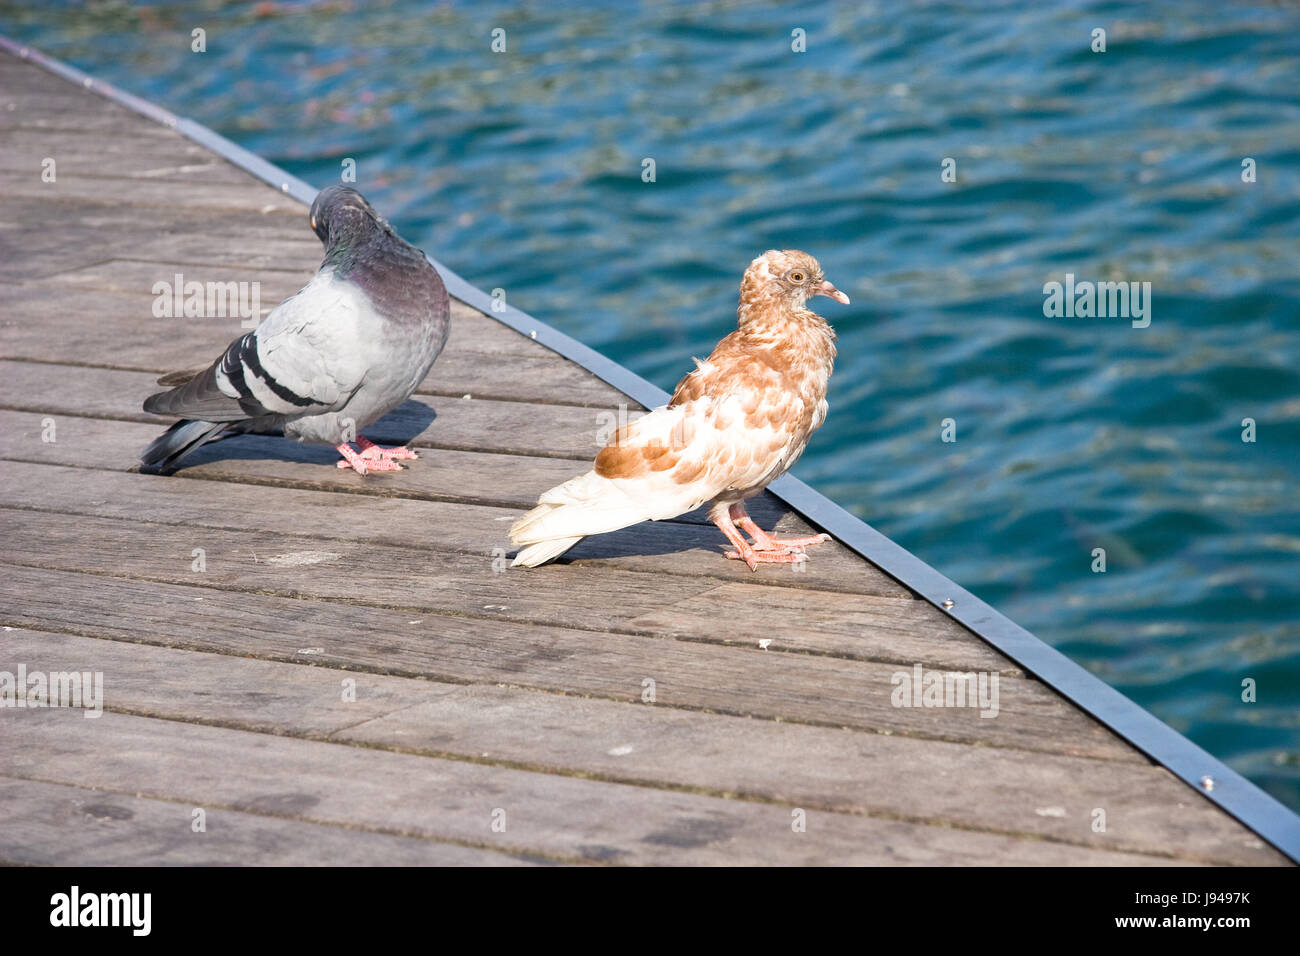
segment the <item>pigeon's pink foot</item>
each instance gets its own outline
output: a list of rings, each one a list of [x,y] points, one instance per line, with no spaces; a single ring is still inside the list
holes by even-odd
[[[367,458],[353,450],[349,444],[343,443],[335,447],[344,458],[336,464],[341,469],[351,468],[364,477],[368,472],[400,471],[404,469],[397,461],[386,458],[374,457]]]
[[[811,536],[795,537],[777,537],[766,534],[748,515],[744,515],[734,522],[754,539],[753,549],[757,552],[773,551],[801,550],[805,547],[812,546],[831,540],[830,535],[823,533]]]
[[[734,519],[740,518],[752,525],[741,504],[738,503],[725,510],[720,509],[711,514],[711,518],[736,549],[725,553],[728,559],[745,561],[752,571],[756,571],[760,563],[795,564],[802,562],[805,558],[801,546],[777,541],[759,531],[762,541],[756,537],[756,544],[752,546],[738,530]],[[822,540],[819,535],[817,542]]]
[[[806,554],[800,549],[792,549],[784,551],[761,551],[751,548],[745,553],[734,551],[724,552],[727,558],[735,560],[744,560],[751,570],[757,571],[757,565],[761,563],[788,564],[797,564],[806,560]]]
[[[389,448],[379,446],[363,436],[358,436],[357,443],[361,447],[360,457],[367,460],[378,458],[396,460],[416,460],[420,457],[415,451],[405,446],[401,446]]]
[[[724,510],[718,509],[710,515],[714,522],[736,549],[725,553],[726,557],[735,560],[744,560],[751,570],[756,570],[759,563],[798,564],[805,560],[804,548],[830,540],[830,536],[825,534],[792,538],[779,538],[768,535],[748,516],[742,503],[738,502]],[[738,530],[737,524],[754,538],[754,545],[750,544]]]

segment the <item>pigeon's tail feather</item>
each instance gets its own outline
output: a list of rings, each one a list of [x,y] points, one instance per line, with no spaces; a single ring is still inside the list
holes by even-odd
[[[162,473],[168,473],[174,470],[182,459],[203,445],[242,431],[238,423],[220,422],[216,423],[199,420],[182,420],[175,423],[151,443],[141,454],[143,470]]]
[[[582,536],[551,539],[526,547],[519,552],[511,565],[530,568],[542,565],[557,558],[582,540]]]
[[[542,495],[537,506],[516,522],[509,531],[512,543],[523,547],[514,560],[513,565],[536,567],[559,556],[587,536],[618,530],[648,519],[644,506],[631,499],[612,481],[598,475],[593,471],[554,488]]]
[[[232,351],[236,357],[231,362],[240,361],[238,348],[248,348],[245,344],[248,340],[247,336],[234,343],[223,358],[199,373],[186,378],[189,373],[172,373],[159,379],[158,384],[177,384],[169,390],[153,394],[146,399],[143,405],[144,410],[153,414],[179,417],[183,419],[212,423],[245,419],[268,410],[259,407],[259,403],[248,398],[241,401],[228,395],[220,389],[216,374]]]

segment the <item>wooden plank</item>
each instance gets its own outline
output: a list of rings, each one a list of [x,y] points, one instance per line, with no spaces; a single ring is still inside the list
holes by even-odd
[[[351,601],[290,599],[274,593],[288,567],[274,565],[276,582],[255,576],[259,593],[215,587],[212,560],[200,586],[167,583],[166,572],[148,581],[15,565],[6,568],[7,587],[0,599],[0,620],[9,625],[283,660],[299,660],[302,647],[321,648],[312,660],[353,669],[451,681],[500,683],[635,702],[641,700],[647,678],[654,682],[656,705],[1071,755],[1144,762],[1141,755],[1036,680],[1000,677],[998,716],[985,720],[973,707],[894,707],[891,698],[900,665],[593,631],[431,613],[424,605],[458,600],[427,594],[418,579],[401,595],[399,608],[359,605],[360,581],[351,592]],[[613,572],[591,575],[577,568],[559,568],[572,593],[583,594],[591,607],[600,605],[602,584]],[[331,562],[305,566],[318,572],[293,576],[300,594],[329,592],[319,571]],[[107,553],[82,559],[88,564],[115,557]],[[559,619],[574,615],[567,607],[554,613]],[[501,603],[521,605],[519,595]],[[157,562],[177,563],[179,554]]]
[[[248,173],[199,144],[178,133],[173,133],[163,141],[150,131],[133,124],[110,137],[78,130],[47,131],[19,130],[6,137],[4,152],[0,159],[7,162],[19,157],[27,161],[14,164],[26,169],[31,159],[36,159],[38,167],[41,158],[52,155],[51,150],[65,150],[79,154],[94,153],[104,156],[140,155],[152,159],[162,156],[171,156],[183,161],[195,160],[210,168],[224,168],[238,177],[237,181],[249,186],[251,191],[258,188],[249,178]],[[0,73],[0,84],[4,75]]]
[[[590,468],[589,459],[554,459],[441,449],[427,453],[399,474],[360,476],[338,469],[332,450],[269,436],[243,436],[198,451],[172,480],[205,479],[345,492],[350,494],[479,503],[526,510],[534,505],[540,493]],[[14,455],[28,461],[128,471],[139,467],[139,453],[162,429],[156,425],[0,410],[0,425],[15,443],[0,449],[0,460]],[[802,533],[808,526],[774,496],[766,492],[747,503],[749,513],[766,528],[777,528],[783,533]],[[904,594],[908,592],[853,558],[847,566],[880,582],[881,593]],[[673,520],[701,524],[709,523],[703,509]],[[831,545],[823,545],[816,559],[820,566],[836,560]],[[402,441],[400,432],[370,431],[376,441]],[[46,420],[54,421],[57,441],[43,441]],[[639,536],[654,525],[642,524],[619,534]],[[603,547],[612,536],[601,536],[585,547]]]
[[[16,87],[6,83],[4,90],[0,91],[0,110],[21,114],[34,114],[61,113],[78,116],[112,116],[124,127],[159,126],[138,113],[68,81],[52,77],[54,82]],[[178,135],[173,131],[168,131],[172,135]]]
[[[168,524],[269,531],[342,540],[403,544],[415,548],[496,557],[493,548],[510,548],[506,530],[521,513],[516,509],[456,501],[430,501],[382,494],[386,486],[374,484],[376,493],[350,496],[345,506],[322,490],[215,482],[194,486],[177,476],[87,474],[83,469],[49,470],[45,465],[0,460],[0,504],[62,513],[95,514]],[[911,599],[911,593],[835,541],[820,546],[801,571],[785,566],[764,567],[757,573],[722,556],[726,539],[697,512],[692,521],[650,522],[582,542],[566,559],[575,563],[598,563],[611,568],[768,585]],[[437,469],[449,484],[459,475],[462,481],[518,466],[527,472],[539,459],[510,459],[494,466],[490,456],[438,452]],[[803,533],[807,526],[769,497],[763,508],[752,509],[756,515],[768,511],[785,517],[763,521],[785,533]],[[90,465],[79,435],[63,436],[63,460]],[[111,449],[130,467],[131,445]],[[521,484],[522,506],[531,504],[532,490]],[[59,443],[35,443],[30,447],[43,454]],[[436,533],[413,535],[412,528],[436,529]],[[273,502],[284,502],[284,511],[274,514]],[[340,507],[347,507],[346,520],[340,520]],[[0,428],[6,423],[6,413],[0,412]]]
[[[218,808],[204,809],[204,833],[192,831],[194,805],[39,781],[0,777],[0,864],[32,866],[516,866],[548,863],[542,859],[424,839],[313,823]]]
[[[483,685],[459,685],[215,655],[43,632],[15,631],[4,634],[5,661],[24,660],[30,670],[104,672],[107,707],[112,711],[365,745],[636,785],[645,784],[818,809],[1015,834],[1079,845],[1220,863],[1267,865],[1283,862],[1279,854],[1160,767],[1062,757],[714,715]],[[355,681],[355,701],[341,703],[340,681]],[[1093,830],[1094,808],[1106,811],[1106,830]]]
[[[139,206],[141,217],[148,217],[151,209],[158,206],[194,210],[247,208],[250,196],[248,185],[217,182],[178,182],[144,179],[126,180],[118,179],[119,188],[114,192],[117,202]],[[45,183],[37,176],[0,170],[0,194],[67,202],[94,201],[102,198],[105,186],[103,180],[61,176],[56,183]],[[276,211],[299,212],[302,207],[296,200],[271,190],[264,190],[258,197],[262,208],[269,212]]]
[[[438,503],[357,502],[365,509],[340,522],[338,503],[323,495],[281,494],[282,509],[223,483],[212,488],[224,504],[224,520],[197,525],[182,518],[165,523],[153,521],[170,487],[157,478],[163,497],[133,495],[118,483],[102,484],[94,474],[81,489],[65,479],[79,475],[43,474],[44,481],[14,482],[6,466],[0,502],[38,502],[31,511],[0,512],[0,526],[31,538],[10,550],[9,560],[95,571],[103,566],[82,567],[76,544],[68,544],[66,557],[51,556],[52,543],[95,530],[106,549],[111,541],[143,559],[129,568],[146,577],[156,576],[158,548],[167,547],[187,556],[197,545],[216,560],[217,550],[243,565],[269,549],[329,552],[340,578],[330,587],[346,588],[351,572],[343,568],[356,553],[383,579],[385,565],[418,568],[395,589],[366,591],[374,600],[400,604],[406,583],[424,582],[440,599],[431,609],[472,615],[515,595],[495,618],[532,620],[566,606],[567,574],[513,570],[492,574],[492,590],[482,588],[482,575],[503,565],[485,544],[500,536],[512,512]],[[875,596],[813,589],[820,579],[815,571],[784,577],[810,589],[802,593],[764,581],[727,584],[700,570],[687,574],[687,582],[665,583],[634,605],[616,600],[621,587],[631,598],[645,583],[623,572],[658,572],[640,556],[605,561],[590,570],[618,569],[600,578],[601,594],[613,599],[611,604],[584,608],[564,623],[630,633],[653,634],[754,647],[763,639],[775,650],[818,653],[907,664],[921,660],[958,670],[985,669],[1022,677],[1021,671],[947,616],[908,597]],[[409,539],[411,526],[444,527],[462,548],[453,557]],[[712,571],[742,574],[734,563],[707,554],[684,556]],[[703,534],[704,530],[686,526],[651,525],[658,533]],[[91,499],[90,508],[70,506],[69,493]],[[113,518],[90,517],[111,501]],[[175,580],[190,584],[188,571]],[[42,474],[33,465],[24,474]]]
[[[427,703],[461,685],[375,675],[320,666],[307,666],[113,640],[106,640],[6,626],[0,637],[0,668],[13,674],[17,665],[24,663],[29,673],[71,671],[103,674],[103,697],[97,708],[221,725],[235,725],[254,732],[285,733],[319,739],[417,704]],[[345,699],[344,680],[357,682],[355,699]],[[86,732],[93,732],[98,717],[87,716]],[[311,656],[302,655],[301,664],[310,664]],[[83,711],[93,715],[95,707]]]
[[[461,398],[437,395],[422,395],[403,404],[365,432],[376,440],[392,437],[421,446],[536,456],[592,459],[604,443],[596,441],[607,419],[605,409]],[[16,410],[39,411],[47,414],[112,418],[129,421],[151,421],[165,426],[174,420],[145,413],[139,408],[145,398],[158,390],[154,374],[108,369],[0,360],[0,405]],[[629,412],[629,420],[640,413]]]
[[[133,571],[150,579],[166,571],[156,560],[162,547],[185,557],[178,583],[190,583],[190,551],[200,545],[211,558],[211,569],[238,575],[221,583],[234,585],[247,580],[232,568],[257,578],[260,555],[317,549],[333,554],[330,567],[313,569],[319,597],[335,596],[361,584],[353,575],[364,574],[373,600],[400,604],[408,584],[423,583],[440,596],[430,609],[470,614],[483,605],[511,606],[508,618],[551,622],[756,646],[764,637],[778,648],[909,663],[923,658],[956,669],[999,669],[1019,675],[1019,670],[951,619],[906,595],[877,594],[860,566],[857,580],[810,571],[760,577],[693,540],[712,533],[693,525],[650,523],[664,554],[634,553],[606,559],[588,558],[544,572],[506,568],[504,530],[514,515],[509,511],[449,505],[416,511],[385,502],[341,521],[338,503],[317,495],[315,518],[322,535],[309,533],[308,504],[301,498],[277,521],[253,496],[233,497],[229,485],[212,486],[233,505],[224,522],[200,524],[154,521],[159,497],[140,498],[128,518],[93,518],[91,509],[76,510],[62,494],[68,485],[49,476],[52,485],[3,490],[7,499],[48,501],[34,510],[0,511],[0,525],[23,529],[25,540],[12,543],[9,560],[96,571],[102,564],[83,567],[77,538],[94,530],[103,549],[120,548],[140,558]],[[412,522],[424,517],[464,543],[451,549],[446,541],[410,542]],[[589,581],[608,605],[569,607],[574,579]],[[717,623],[728,601],[751,608],[737,610],[723,629]],[[394,584],[386,579],[388,567],[411,567],[405,580]],[[677,563],[675,575],[665,580],[660,564]],[[715,605],[702,591],[724,591]],[[286,592],[299,593],[298,586],[286,580]],[[487,535],[474,539],[475,528],[483,528]],[[148,536],[147,547],[134,538]]]
[[[96,131],[108,135],[115,134],[127,118],[116,114],[86,113],[79,110],[59,110],[33,111],[27,103],[22,110],[7,108],[9,102],[0,97],[0,131],[7,134],[11,131]],[[154,133],[162,142],[176,133],[158,125]],[[137,132],[144,127],[133,127],[131,132]]]
[[[1023,672],[995,650],[926,602],[903,598],[874,597],[868,600],[861,595],[742,582],[726,584],[651,611],[627,623],[626,628],[680,639],[709,640],[752,646],[762,638],[770,642],[766,649],[833,654],[839,656],[906,663],[922,661],[957,670],[998,670],[1003,674],[1023,676]]]
[[[674,578],[606,565],[579,563],[543,572],[504,569],[503,550],[492,553],[490,539],[465,552],[439,552],[393,541],[410,531],[387,532],[413,516],[389,510],[390,518],[359,537],[347,533],[354,520],[339,523],[337,505],[333,517],[336,532],[328,537],[304,536],[303,529],[273,532],[258,526],[265,507],[248,512],[248,530],[156,523],[142,516],[127,519],[101,518],[46,511],[0,511],[4,526],[23,539],[12,542],[5,559],[30,565],[94,571],[110,570],[146,578],[192,583],[191,550],[203,547],[207,569],[199,582],[229,587],[277,588],[279,593],[338,599],[354,593],[370,602],[481,616],[483,607],[494,607],[491,618],[555,623],[587,629],[608,628],[630,633],[663,634],[664,626],[648,617],[665,606],[702,599],[725,582],[700,572]],[[754,647],[766,636],[777,649],[836,654],[908,664],[920,659],[956,669],[996,669],[1019,674],[1018,670],[951,619],[913,600],[816,591],[792,602],[768,581],[724,586],[731,598],[771,609],[764,615],[710,630],[707,623],[683,625],[681,637]],[[333,555],[327,563],[264,566],[262,558],[314,550]],[[570,591],[576,581],[586,581],[603,604],[573,606]],[[812,572],[785,577],[810,588],[818,581]],[[81,543],[86,534],[98,535],[98,551],[88,553]],[[714,557],[709,568],[730,572],[739,565]],[[408,603],[412,587],[428,591],[415,605]],[[659,529],[690,533],[694,528],[660,525]],[[390,568],[406,569],[394,580]],[[112,553],[107,563],[95,556]],[[288,513],[298,518],[301,507]]]
[[[156,372],[195,367],[242,332],[239,319],[155,319],[151,312],[153,283],[172,280],[177,271],[195,280],[258,282],[264,309],[297,292],[319,263],[319,247],[313,236],[302,244],[311,256],[298,252],[274,269],[246,266],[247,251],[212,252],[194,249],[195,261],[178,261],[178,252],[156,239],[129,246],[133,259],[116,259],[123,246],[110,243],[101,228],[99,246],[89,262],[50,275],[48,260],[36,278],[88,290],[137,294],[140,298],[104,300],[102,296],[86,296],[84,309],[98,315],[97,328],[84,329],[84,313],[75,300],[22,286],[0,289],[0,305],[20,304],[25,314],[44,300],[58,304],[41,317],[40,328],[16,340],[6,334],[6,352],[25,351],[19,343],[26,341],[27,357],[50,361],[51,319],[81,329],[80,348],[71,351],[71,361],[113,364],[112,354],[130,356],[126,367],[143,367]],[[427,387],[442,394],[471,394],[575,403],[584,405],[634,403],[577,366],[465,305],[457,302],[447,349],[432,373]],[[481,353],[520,355],[533,361],[494,368],[482,360]],[[246,250],[247,241],[231,236],[224,244]],[[27,315],[14,331],[20,334],[37,316]],[[211,258],[229,262],[215,271]],[[146,261],[151,250],[164,261]],[[113,343],[108,358],[104,352],[105,339]]]
[[[198,367],[207,355],[211,361],[235,337],[238,330],[223,320],[155,319],[151,311],[153,296],[149,291],[154,281],[173,281],[176,270],[195,276],[193,264],[168,262],[157,266],[149,283],[130,290],[68,287],[62,276],[86,272],[43,262],[39,269],[61,273],[46,282],[39,271],[24,282],[0,282],[0,325],[5,353],[20,348],[36,361],[57,361],[67,353],[69,363],[137,368],[156,373]],[[497,357],[510,368],[515,357],[562,359],[530,339],[453,299],[451,327],[445,353]],[[220,270],[242,267],[244,259],[235,258],[233,263],[215,251],[208,260]],[[294,292],[309,279],[319,264],[318,258],[300,272]],[[100,266],[108,257],[98,247],[86,253],[90,262]],[[263,307],[278,304],[262,289]],[[214,279],[233,279],[229,273],[218,270]],[[154,239],[165,243],[171,235],[162,232]],[[200,263],[199,269],[210,270],[211,265]],[[75,341],[65,344],[62,339],[71,336]]]
[[[195,462],[171,477],[175,482],[195,478],[320,489],[357,495],[475,501],[520,508],[531,507],[540,492],[580,472],[582,461],[443,450],[427,451],[400,474],[357,476],[355,481],[334,465],[338,457],[329,449],[269,436],[245,436],[217,443],[210,451],[202,449],[191,458]],[[16,445],[0,448],[0,455],[18,456],[25,460],[90,468],[108,468],[125,471],[139,467],[139,452],[162,431],[159,425],[0,409],[0,426]],[[53,420],[57,441],[42,441],[43,421]],[[376,440],[398,440],[398,436],[373,431]]]
[[[87,248],[78,248],[76,267],[54,269],[49,248],[28,254],[37,262],[30,273],[19,272],[14,263],[4,265],[8,278],[41,278],[86,289],[138,294],[140,298],[68,297],[24,286],[0,288],[0,307],[21,308],[22,319],[5,331],[5,354],[45,361],[57,360],[60,353],[73,363],[139,368],[157,373],[200,366],[243,331],[238,320],[155,319],[151,312],[153,283],[172,280],[177,271],[194,280],[260,282],[261,306],[268,309],[298,290],[319,265],[320,246],[303,228],[304,241],[280,244],[294,250],[281,261],[250,262],[247,237],[194,236],[192,221],[185,222],[183,239],[169,235],[129,236],[97,225],[82,228]],[[456,303],[448,346],[422,390],[434,393],[593,406],[637,405],[583,369],[462,303]],[[76,236],[50,228],[51,242],[76,243]],[[504,365],[485,362],[483,353],[517,356]],[[83,316],[89,311],[98,317],[95,326],[87,330]],[[132,259],[117,259],[127,238]],[[49,206],[43,202],[32,213],[44,220]],[[189,250],[193,258],[186,262],[178,245]],[[44,306],[39,316],[30,313]]]
[[[533,506],[540,492],[580,473],[589,461],[494,454],[443,449],[425,453],[400,474],[361,476],[335,468],[336,459],[329,449],[268,436],[247,436],[220,442],[210,449],[202,449],[171,480],[205,479],[334,491],[357,495],[473,502],[523,509]],[[0,425],[16,444],[0,449],[0,461],[8,454],[29,461],[125,471],[139,467],[139,452],[161,431],[158,425],[0,410]],[[769,528],[790,510],[768,494],[754,500],[749,513]],[[45,420],[54,421],[58,441],[42,441]],[[372,431],[376,441],[401,441],[400,435]],[[680,518],[701,523],[708,519],[697,513]],[[905,593],[895,585],[893,593]]]
[[[622,615],[637,615],[689,593],[710,589],[720,582],[706,578],[695,581],[609,569],[557,568],[554,574],[497,573],[489,546],[479,554],[433,553],[412,548],[340,540],[318,541],[278,534],[185,529],[171,526],[33,512],[7,512],[5,529],[31,540],[7,547],[2,560],[34,566],[112,573],[147,580],[333,600],[481,618],[592,629]],[[604,602],[598,610],[572,601],[574,586],[583,586],[592,600]],[[200,574],[191,570],[194,548],[204,549],[205,570]],[[85,547],[86,534],[103,534],[92,550]]]
[[[55,183],[74,178],[100,182],[102,188],[107,181],[144,179],[171,182],[219,182],[249,187],[248,175],[204,148],[178,135],[172,142],[160,142],[157,137],[120,135],[109,138],[81,133],[17,131],[6,137],[5,148],[0,153],[0,171],[33,177],[37,182],[44,183],[42,176],[46,159],[54,159]]]
[[[15,746],[16,734],[0,738],[0,751],[14,776],[120,792],[123,780],[144,797],[239,811],[277,814],[313,822],[358,827],[548,856],[554,859],[629,864],[720,865],[871,865],[876,864],[1003,865],[1167,865],[1167,860],[892,820],[806,810],[806,832],[793,832],[791,808],[398,753],[110,713],[99,719],[95,735],[86,735],[80,714],[57,710],[17,711],[24,746]],[[494,811],[504,811],[505,831],[493,833]]]
[[[126,248],[142,259],[164,260],[186,250],[192,258],[209,262],[201,271],[205,279],[229,278],[238,282],[235,270],[275,268],[299,268],[306,277],[319,267],[318,250],[305,250],[297,240],[246,237],[217,240],[207,235],[170,233],[160,228],[144,232],[120,230],[114,235],[122,245],[110,251],[100,244],[111,225],[71,224],[64,228],[50,228],[32,237],[18,225],[0,225],[0,239],[16,248],[0,265],[0,281],[31,282],[94,266],[112,259],[115,252]],[[121,347],[111,340],[119,333],[108,327],[118,312],[122,315],[121,329],[127,334],[148,341],[147,334],[156,331],[156,321],[151,314],[153,295],[126,298],[103,293],[78,296],[52,295],[45,286],[32,285],[20,296],[8,295],[11,307],[21,308],[24,321],[47,315],[57,319],[97,317],[96,331],[101,344],[121,352]],[[109,364],[91,354],[88,358],[72,357],[76,364]],[[45,345],[58,346],[56,329],[48,328]],[[58,360],[57,347],[54,354],[37,352],[31,357],[41,360]],[[43,203],[45,212],[64,208],[67,204]],[[89,329],[69,323],[84,335]],[[51,218],[38,212],[37,221]],[[201,323],[190,319],[190,330]],[[263,307],[273,307],[276,303],[262,302]]]
[[[267,268],[301,267],[314,270],[319,264],[322,245],[310,229],[305,208],[264,212],[260,203],[248,208],[204,211],[199,229],[192,211],[161,208],[142,219],[137,208],[121,204],[107,194],[95,201],[68,203],[50,201],[50,197],[6,197],[6,209],[14,209],[16,219],[39,223],[54,232],[70,231],[107,258],[125,251],[116,237],[129,236],[133,242],[127,249],[133,259],[154,259],[136,253],[136,243],[164,237],[177,244],[187,239],[210,256],[221,256],[236,264],[254,265],[241,256],[260,255],[266,246],[292,262],[271,261]],[[179,253],[190,246],[162,244],[163,251],[171,251],[159,259],[213,263],[213,259],[191,259]],[[28,228],[23,234],[37,239]]]
[[[149,308],[139,307],[153,303],[153,285],[160,281],[173,281],[176,273],[185,274],[186,281],[240,281],[258,284],[263,307],[268,309],[284,299],[297,293],[310,279],[320,264],[320,245],[314,242],[314,255],[306,257],[307,247],[292,260],[262,268],[215,268],[201,257],[193,261],[179,261],[174,255],[157,261],[129,255],[133,250],[96,243],[104,258],[90,266],[61,272],[38,281],[44,295],[49,296],[51,287],[135,294],[145,298],[134,303],[135,315],[149,318],[155,331],[166,328],[181,331],[207,329],[226,336],[226,341],[239,332],[241,319],[178,317],[167,319],[154,319]],[[295,216],[295,224],[302,225],[301,216]]]
[[[146,310],[130,322],[128,337],[114,337],[110,346],[104,345],[102,328],[87,328],[84,313],[62,312],[37,328],[16,320],[3,331],[0,357],[44,364],[50,363],[144,372],[153,380],[165,372],[187,368],[199,370],[196,357],[207,354],[217,357],[230,340],[210,330],[204,337],[215,340],[207,347],[196,346],[182,336],[159,334]],[[641,407],[575,364],[543,349],[534,354],[503,357],[458,348],[445,350],[430,374],[417,389],[417,394],[439,395],[458,399],[467,394],[480,399],[617,409],[620,403],[634,410]],[[47,344],[51,336],[59,336],[54,346]]]
[[[6,52],[0,54],[18,67],[30,71],[26,74],[31,82],[16,84],[5,83],[5,90],[0,91],[0,102],[17,104],[20,109],[23,102],[38,103],[40,109],[75,108],[88,112],[105,112],[118,114],[137,122],[150,122],[144,118],[98,93],[85,89],[83,84],[55,75],[34,64],[13,60],[10,54]]]
[[[215,253],[197,252],[191,260],[181,259],[175,251],[153,260],[144,254],[122,257],[123,248],[96,243],[97,255],[94,263],[0,289],[0,304],[20,303],[26,308],[41,308],[41,300],[79,302],[62,292],[53,297],[50,288],[113,293],[132,296],[121,301],[110,300],[93,310],[103,324],[98,330],[101,341],[117,335],[137,334],[143,318],[145,330],[155,337],[162,331],[179,336],[185,344],[203,346],[200,356],[223,346],[241,332],[239,320],[185,318],[155,319],[151,312],[154,284],[160,281],[172,282],[178,272],[190,280],[258,282],[262,308],[269,309],[300,290],[319,267],[321,252],[314,240],[307,244],[312,254],[300,253],[268,268],[247,268],[238,260],[237,274],[219,263],[237,255],[230,247],[241,240],[237,236],[223,240],[214,238]],[[544,356],[566,361],[531,339],[457,300],[453,300],[452,321],[446,350],[505,355]],[[160,370],[190,367],[202,361],[191,352],[178,363],[166,363]],[[55,308],[56,315],[77,309]]]
[[[81,89],[70,81],[7,54],[1,54],[0,63],[6,64],[0,86],[0,129],[54,129],[75,131],[94,130],[118,135],[125,130],[137,135],[152,135],[162,140],[179,136],[176,132],[106,99],[99,94]]]
[[[204,214],[202,230],[195,230],[192,213],[153,216],[145,223],[112,204],[63,203],[43,200],[6,198],[6,210],[12,218],[0,223],[0,236],[8,235],[9,252],[0,263],[0,279],[18,281],[37,279],[102,263],[127,250],[135,259],[160,261],[174,259],[206,263],[208,268],[300,269],[307,277],[320,266],[321,246],[309,232],[303,237],[303,219],[286,215],[249,217],[247,213],[213,212]],[[79,303],[75,297],[52,296],[40,286],[15,297],[12,290],[0,290],[8,308],[22,308],[22,317],[30,322],[36,309],[43,323],[51,316],[94,314],[105,326],[98,329],[101,345],[122,334],[141,335],[139,317],[150,316],[151,295],[144,303],[86,294]],[[47,346],[58,345],[55,329],[42,340]],[[110,330],[116,304],[123,320]],[[42,228],[34,233],[24,224],[37,221]]]

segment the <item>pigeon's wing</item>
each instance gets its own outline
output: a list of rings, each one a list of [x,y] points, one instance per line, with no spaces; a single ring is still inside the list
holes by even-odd
[[[595,473],[614,481],[628,493],[649,503],[647,518],[663,519],[687,512],[730,491],[743,492],[763,486],[787,468],[792,454],[797,456],[794,425],[803,415],[800,399],[780,387],[779,376],[765,368],[749,369],[726,380],[711,380],[698,389],[688,388],[689,376],[679,387],[671,403],[623,427],[596,459]],[[711,372],[706,362],[695,374]]]
[[[236,340],[216,362],[181,386],[151,396],[144,404],[145,410],[157,414],[219,422],[278,416],[294,418],[334,411],[345,403],[366,373],[355,344],[360,309],[354,292],[342,283],[335,282],[329,273],[321,273],[299,293],[283,302],[255,330]]]
[[[184,385],[204,372],[206,368],[200,367],[166,373],[156,379],[155,384],[169,388]]]
[[[593,470],[547,491],[533,508],[510,528],[511,540],[521,547],[514,564],[532,567],[554,559],[586,536],[613,531],[646,520],[668,520],[714,500],[738,500],[759,490],[784,470],[803,448],[799,423],[808,417],[803,398],[784,387],[779,373],[769,366],[743,361],[715,363],[712,358],[680,384],[671,402],[622,427],[596,458]]]

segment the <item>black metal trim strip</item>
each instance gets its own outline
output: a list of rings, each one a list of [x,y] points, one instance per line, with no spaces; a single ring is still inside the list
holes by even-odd
[[[812,524],[827,531],[852,550],[944,612],[1085,711],[1300,864],[1300,816],[1128,698],[865,523],[791,475],[785,475],[769,488]],[[318,190],[204,126],[165,110],[0,34],[0,48],[172,128],[309,207]],[[431,257],[451,295],[578,364],[649,409],[666,403],[666,392],[575,339],[488,295]]]

